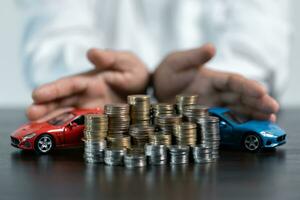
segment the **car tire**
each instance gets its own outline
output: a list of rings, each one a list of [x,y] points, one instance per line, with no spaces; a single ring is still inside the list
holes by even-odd
[[[257,152],[261,150],[262,146],[262,142],[260,136],[256,135],[258,134],[253,133],[249,133],[244,136],[242,141],[242,145],[245,150],[249,152]]]
[[[40,154],[46,154],[50,152],[54,149],[54,144],[55,146],[54,140],[52,136],[48,134],[43,134],[37,138],[35,142],[35,151]]]

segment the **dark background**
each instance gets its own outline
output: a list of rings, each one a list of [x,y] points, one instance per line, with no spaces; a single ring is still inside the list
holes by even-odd
[[[178,166],[152,167],[129,169],[121,167],[112,167],[101,165],[86,164],[82,157],[82,149],[59,150],[50,155],[42,156],[21,151],[10,146],[9,134],[15,129],[26,121],[23,110],[1,109],[0,115],[0,199],[36,199],[40,200],[53,199],[168,199],[294,199],[300,199],[300,162],[299,109],[287,109],[282,112],[279,118],[279,123],[286,131],[288,135],[288,143],[274,151],[269,151],[256,154],[241,152],[234,150],[221,150],[221,156],[218,162],[204,165],[193,164]]]

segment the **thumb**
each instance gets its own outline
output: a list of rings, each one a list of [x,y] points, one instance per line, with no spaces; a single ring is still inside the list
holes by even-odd
[[[211,44],[206,44],[198,48],[197,48],[189,50],[176,52],[173,56],[172,62],[175,63],[175,70],[181,71],[182,70],[186,70],[192,68],[197,68],[209,61],[215,54],[216,50],[214,46]]]
[[[87,55],[88,60],[93,64],[94,64],[95,68],[99,70],[105,70],[110,69],[114,66],[116,58],[115,54],[116,53],[110,50],[103,50],[94,48],[90,48],[92,49],[88,50]]]

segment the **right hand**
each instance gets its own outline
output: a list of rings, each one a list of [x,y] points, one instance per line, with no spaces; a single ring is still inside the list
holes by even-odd
[[[232,73],[219,71],[210,69],[205,66],[208,61],[215,55],[215,48],[211,45],[208,44],[198,48],[184,51],[175,52],[168,55],[161,63],[154,73],[154,88],[156,97],[159,101],[170,102],[174,101],[177,94],[199,94],[199,103],[208,106],[222,106],[227,107],[241,114],[244,114],[257,119],[267,119],[273,121],[277,120],[275,115],[279,108],[279,106],[275,99],[269,96],[265,88],[256,81],[247,79],[241,75]]]
[[[136,56],[130,52],[92,49],[87,54],[88,59],[94,64],[95,69],[88,72],[63,78],[58,80],[41,86],[34,90],[32,94],[33,104],[27,110],[27,115],[30,120],[36,120],[43,117],[53,111],[68,107],[90,108],[99,107],[103,107],[105,104],[115,102],[126,102],[127,95],[140,93],[144,93],[148,84],[149,78],[149,73],[144,63]]]

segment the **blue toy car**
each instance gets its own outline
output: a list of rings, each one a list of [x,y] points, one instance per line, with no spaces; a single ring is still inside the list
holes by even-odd
[[[221,145],[230,146],[239,146],[250,152],[256,152],[264,148],[273,148],[286,143],[286,135],[284,131],[277,125],[269,121],[265,121],[253,120],[247,118],[243,116],[238,115],[229,109],[216,107],[209,109],[211,115],[219,117],[220,121],[220,127]]]

